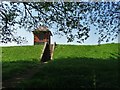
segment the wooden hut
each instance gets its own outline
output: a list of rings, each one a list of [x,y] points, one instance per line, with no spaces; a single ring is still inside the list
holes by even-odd
[[[34,45],[38,44],[42,44],[46,42],[48,42],[49,45],[51,42],[51,38],[52,34],[49,30],[48,27],[44,26],[40,26],[40,27],[36,29],[33,31],[32,31],[34,35]]]

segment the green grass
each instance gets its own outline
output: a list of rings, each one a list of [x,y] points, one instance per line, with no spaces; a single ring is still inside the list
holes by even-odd
[[[32,68],[38,65],[36,64],[39,64],[39,59],[42,51],[43,45],[36,45],[34,46],[23,46],[7,47],[2,47],[2,68],[3,80],[5,80],[15,76],[15,75],[24,73],[27,69]]]
[[[95,45],[91,46],[87,45],[85,46],[65,45],[57,45],[55,49],[54,56],[54,60],[40,66],[40,68],[38,72],[30,78],[23,81],[19,84],[16,86],[24,89],[25,88],[113,88],[113,90],[118,89],[120,89],[120,85],[119,84],[120,82],[118,78],[119,74],[119,63],[120,63],[118,59],[120,57],[120,53],[118,53],[118,45],[120,44],[106,44],[104,45],[99,46]],[[27,59],[20,65],[24,65],[21,67],[23,67],[26,65],[29,67],[32,67],[29,65],[37,66],[35,65],[39,63],[34,63],[32,59]],[[9,62],[8,65],[6,63],[6,68],[4,64],[3,71],[6,71],[7,72],[2,74],[5,75],[10,71],[7,69],[9,71],[4,70],[10,66],[11,68],[11,64]],[[31,62],[28,63],[29,60],[32,62],[30,63]],[[17,63],[19,64],[20,62],[18,61]],[[11,61],[11,60],[12,59],[8,60]]]
[[[33,77],[22,82],[19,86],[23,88],[27,87],[36,88],[107,88],[120,89],[119,83],[120,83],[118,79],[119,73],[118,69],[119,63],[118,59],[119,55],[118,50],[118,44],[106,44],[108,45],[94,46],[84,46],[66,45],[57,45],[57,46],[54,53],[54,61],[48,63],[43,65],[40,69],[38,73],[36,73]]]
[[[96,58],[100,59],[99,58],[103,59],[112,58],[110,57],[116,58],[116,55],[118,55],[118,44],[104,44],[100,46],[96,45],[85,45],[87,46],[83,45],[80,46],[70,45],[65,46],[67,45],[58,45],[55,50],[54,57],[54,59],[63,58],[72,58],[70,57],[75,58],[73,57],[78,58],[82,57],[91,58]]]
[[[22,46],[8,47],[3,47],[2,50],[2,61],[16,61],[21,60],[19,61],[24,60],[30,60],[39,59],[43,46],[44,45],[37,45],[33,46]]]
[[[66,59],[57,61],[57,60],[53,62],[48,62],[50,63],[46,64],[40,68],[39,72],[37,73],[31,78],[23,82],[18,86],[25,88],[25,87],[38,88],[73,88],[96,88],[94,87],[101,88],[119,88],[118,74],[118,65],[116,60],[104,60],[102,61],[98,59],[80,58],[79,59],[75,58],[71,58],[70,60]]]

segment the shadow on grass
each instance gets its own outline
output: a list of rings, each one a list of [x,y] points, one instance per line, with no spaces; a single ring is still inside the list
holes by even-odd
[[[36,59],[32,59],[34,60],[25,60],[11,61],[3,61],[2,64],[2,79],[3,81],[14,77],[17,75],[22,75],[23,74],[30,69],[37,66],[39,63],[40,62]]]
[[[20,88],[112,88],[120,89],[118,78],[118,60],[116,59],[111,58],[107,59],[102,59],[84,58],[69,58],[71,57],[67,58],[55,59],[55,60],[43,65],[40,69],[32,78],[25,80],[20,84],[17,86]]]

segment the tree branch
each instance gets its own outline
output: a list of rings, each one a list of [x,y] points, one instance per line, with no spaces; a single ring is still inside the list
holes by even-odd
[[[43,10],[39,10],[39,8],[36,8],[38,7],[34,5],[33,7],[33,5],[26,2],[23,2],[25,6],[26,5],[30,6],[38,11],[44,15],[49,16],[41,11]],[[40,9],[41,9],[41,8],[40,7]]]

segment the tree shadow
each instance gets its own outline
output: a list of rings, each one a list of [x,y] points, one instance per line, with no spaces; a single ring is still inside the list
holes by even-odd
[[[71,57],[67,58],[55,59],[54,61],[50,61],[49,63],[43,65],[39,71],[39,72],[36,73],[32,78],[25,81],[21,83],[18,87],[20,86],[23,88],[27,87],[32,88],[118,88],[120,89],[118,78],[118,60],[116,59],[111,58],[107,59],[103,59],[85,58],[86,57],[80,58],[79,57],[73,58],[69,58]]]
[[[26,60],[12,61],[6,61],[1,64],[3,64],[2,67],[2,85],[3,89],[10,88],[16,88],[17,83],[18,84],[25,79],[32,77],[37,71],[39,68],[38,68],[40,65],[39,61],[36,59],[32,59],[34,60],[29,61],[31,60]]]
[[[27,70],[37,66],[39,63],[37,59],[32,59],[34,60],[29,61],[31,60],[24,60],[10,61],[3,61],[2,64],[2,79],[3,81],[8,79],[12,78],[17,75],[20,75],[26,72]]]

